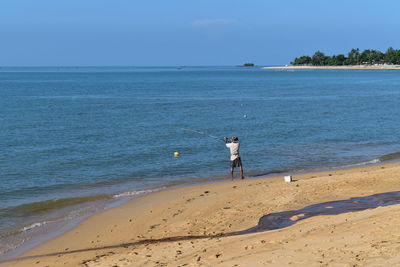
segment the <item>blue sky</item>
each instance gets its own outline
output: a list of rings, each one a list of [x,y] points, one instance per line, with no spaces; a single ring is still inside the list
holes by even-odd
[[[334,0],[207,0],[45,0],[0,0],[0,66],[167,66],[190,65],[235,65],[250,61],[260,65],[288,64],[294,57],[314,53],[317,49],[329,54],[347,53],[351,48],[386,50],[390,45],[400,50],[399,19],[400,1],[390,0]]]

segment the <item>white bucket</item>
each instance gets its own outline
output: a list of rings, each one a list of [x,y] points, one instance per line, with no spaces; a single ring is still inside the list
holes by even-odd
[[[290,176],[284,176],[284,181],[287,182],[292,182],[292,176],[288,175]]]

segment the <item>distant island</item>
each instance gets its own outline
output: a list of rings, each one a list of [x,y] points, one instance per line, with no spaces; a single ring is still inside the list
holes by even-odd
[[[384,54],[378,50],[374,50],[368,49],[361,52],[359,48],[353,48],[346,56],[343,54],[334,55],[330,56],[326,56],[323,52],[319,51],[315,52],[313,56],[307,56],[307,55],[296,58],[290,64],[294,66],[351,66],[358,65],[400,65],[400,50],[396,50],[391,47],[390,46]]]
[[[253,63],[245,63],[242,65],[239,66],[241,67],[255,67],[255,64]]]

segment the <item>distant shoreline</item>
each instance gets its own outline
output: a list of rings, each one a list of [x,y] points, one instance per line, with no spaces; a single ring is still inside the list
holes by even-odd
[[[264,69],[301,69],[324,69],[329,70],[340,69],[371,70],[382,70],[380,69],[389,70],[400,70],[400,65],[352,65],[350,66],[283,66],[265,67],[261,68]]]

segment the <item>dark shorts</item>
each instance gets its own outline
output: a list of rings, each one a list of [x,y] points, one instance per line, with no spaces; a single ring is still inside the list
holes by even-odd
[[[239,157],[235,159],[236,160],[231,161],[231,168],[239,167],[242,166],[241,158]]]

